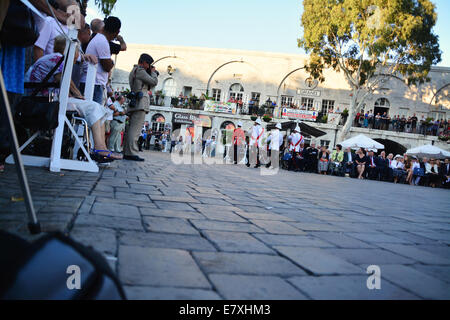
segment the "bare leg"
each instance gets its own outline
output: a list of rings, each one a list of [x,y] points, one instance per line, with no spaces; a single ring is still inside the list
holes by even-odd
[[[97,121],[91,128],[92,130],[94,142],[94,149],[99,150],[108,150],[105,141],[105,129],[104,124],[100,124],[100,121]],[[110,157],[114,159],[122,159],[122,156],[113,153]],[[109,154],[109,150],[108,152],[99,152],[100,155],[105,155],[105,156]]]

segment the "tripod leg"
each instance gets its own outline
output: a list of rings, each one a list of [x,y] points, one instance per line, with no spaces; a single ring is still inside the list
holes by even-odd
[[[12,147],[12,151],[14,158],[21,188],[23,193],[28,214],[28,227],[31,234],[39,234],[41,231],[40,224],[37,219],[33,204],[26,174],[23,165],[19,149],[18,139],[17,138],[14,125],[8,98],[1,70],[0,71],[0,87],[1,91],[0,98],[2,100],[0,104],[7,119],[8,131],[10,140]]]

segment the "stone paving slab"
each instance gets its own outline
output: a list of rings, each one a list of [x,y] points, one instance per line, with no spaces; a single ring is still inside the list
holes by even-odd
[[[119,248],[119,277],[124,285],[170,286],[171,287],[211,288],[210,284],[187,251],[175,249],[147,248],[121,245]]]
[[[188,220],[183,219],[175,218],[155,217],[147,216],[142,219],[147,230],[154,232],[175,233],[180,234],[199,235],[199,233],[194,227],[189,224]]]
[[[203,230],[207,230],[230,231],[240,232],[257,233],[264,233],[264,231],[256,226],[252,224],[248,223],[243,223],[225,222],[221,221],[199,220],[191,220],[192,224],[197,228]]]
[[[306,276],[289,278],[288,281],[309,297],[313,299],[324,300],[402,300],[414,300],[420,298],[413,294],[398,287],[386,281],[382,281],[380,290],[369,290],[366,285],[367,277],[363,276],[339,275],[341,276],[328,276],[316,277]]]
[[[441,280],[419,271],[410,266],[396,265],[380,265],[381,272],[381,276],[389,281],[426,299],[450,299],[450,295],[449,284]]]
[[[121,231],[119,239],[120,244],[126,245],[146,247],[163,248],[180,249],[194,251],[216,251],[215,247],[206,239],[199,236],[191,235],[177,234],[155,233],[127,231]]]
[[[196,252],[192,254],[206,273],[244,274],[247,275],[281,275],[285,276],[290,275],[304,275],[305,272],[286,259],[278,256],[258,254],[228,253],[220,252]]]
[[[275,249],[285,256],[313,274],[319,275],[342,274],[360,274],[364,271],[361,268],[327,252],[324,249],[303,247],[302,248],[281,246],[274,246]]]
[[[280,221],[260,220],[250,220],[251,222],[260,228],[263,229],[269,233],[274,234],[296,235],[306,235],[306,233],[298,229],[293,227],[286,223]]]
[[[221,251],[227,252],[256,253],[275,254],[275,252],[268,247],[262,242],[256,239],[250,235],[246,233],[236,232],[212,231],[205,231],[201,232],[206,236],[206,238],[217,246]]]
[[[179,288],[165,287],[136,286],[135,286],[125,286],[124,288],[127,299],[132,300],[221,300],[221,297],[215,292],[211,290]]]
[[[225,299],[238,300],[302,300],[307,299],[304,295],[294,288],[287,282],[279,277],[269,276],[252,276],[234,275],[212,274],[209,277],[211,281],[220,293],[223,295]]]

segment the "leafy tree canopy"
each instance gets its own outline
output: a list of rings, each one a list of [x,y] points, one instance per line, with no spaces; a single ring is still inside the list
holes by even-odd
[[[431,66],[441,61],[441,53],[438,42],[438,36],[432,31],[437,19],[434,4],[429,0],[303,0],[304,10],[301,21],[304,29],[304,36],[299,41],[299,46],[304,48],[311,58],[306,70],[315,78],[324,81],[323,69],[330,67],[337,71],[343,71],[350,85],[355,91],[365,85],[368,86],[376,71],[383,74],[401,74],[410,84],[421,83],[428,80],[427,76]]]

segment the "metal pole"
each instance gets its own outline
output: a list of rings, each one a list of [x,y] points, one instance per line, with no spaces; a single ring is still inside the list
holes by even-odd
[[[8,130],[11,146],[12,151],[14,158],[19,179],[22,191],[24,197],[28,215],[28,228],[31,234],[38,234],[41,232],[41,228],[40,224],[37,219],[33,204],[32,197],[30,191],[26,174],[24,168],[19,150],[19,146],[18,141],[15,130],[13,119],[7,94],[4,82],[2,73],[0,68],[0,77],[1,97],[2,101],[1,106],[7,118],[8,122]]]
[[[229,64],[234,63],[244,63],[244,61],[242,60],[233,60],[235,61],[230,61],[225,63],[220,66],[213,72],[208,81],[206,91],[206,96],[209,96],[209,91],[210,83],[213,77],[216,73],[219,70],[223,67]]]

